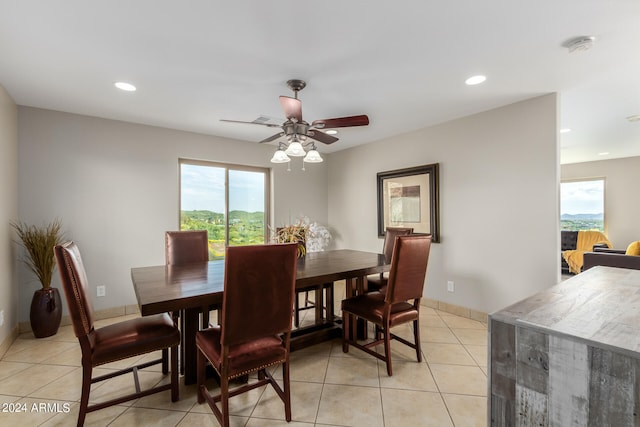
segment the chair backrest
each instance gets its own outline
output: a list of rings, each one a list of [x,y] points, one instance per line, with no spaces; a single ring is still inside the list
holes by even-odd
[[[186,231],[167,231],[165,234],[165,252],[167,265],[177,265],[195,262],[209,261],[208,240],[208,235],[207,230],[188,230]]]
[[[431,243],[432,235],[423,234],[421,235],[413,235],[399,236],[395,239],[395,243],[392,257],[385,301],[392,303],[414,299],[418,299],[422,297]]]
[[[397,227],[387,227],[385,231],[385,236],[383,246],[383,253],[385,256],[386,263],[390,263],[393,251],[395,240],[397,236],[404,235],[409,235],[413,233],[413,228]]]
[[[75,335],[79,338],[90,334],[94,328],[94,319],[92,302],[89,297],[90,293],[87,277],[79,250],[76,244],[70,240],[64,243],[56,245],[54,249],[58,268],[69,311],[74,329]]]
[[[259,338],[287,332],[291,330],[294,291],[296,279],[297,243],[227,247],[225,259],[225,277],[222,312],[222,345],[231,345]]]

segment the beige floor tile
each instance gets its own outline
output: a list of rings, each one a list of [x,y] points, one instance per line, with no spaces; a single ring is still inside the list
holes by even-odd
[[[377,359],[369,355],[367,359],[356,358],[352,359],[336,357],[329,358],[325,384],[336,384],[378,387],[380,383],[378,375]],[[356,348],[349,351],[359,351]]]
[[[314,356],[309,354],[303,355],[294,354],[291,355],[290,366],[290,377],[292,381],[302,381],[322,383],[324,382],[328,365],[329,357],[323,356]],[[282,369],[279,365],[274,373],[274,377],[280,379],[282,378]]]
[[[82,356],[81,351],[79,344],[76,344],[75,346],[58,354],[47,359],[46,362],[47,364],[56,365],[62,365],[80,367],[81,365],[81,360]]]
[[[295,382],[291,381],[291,395],[292,421],[314,423],[317,415],[323,385],[315,383]],[[280,420],[285,421],[284,404],[270,385],[266,389],[251,416],[263,419]]]
[[[111,407],[105,408],[97,411],[91,412],[86,415],[84,426],[87,427],[106,427],[116,418],[125,411],[128,407],[116,405]],[[71,405],[70,412],[58,414],[51,418],[46,422],[41,425],[41,427],[75,427],[77,423],[79,406],[78,402]]]
[[[390,378],[387,374],[386,365],[382,362],[378,362],[378,373],[380,380],[380,386],[384,388],[414,390],[429,391],[438,392],[438,390],[429,368],[425,362],[393,361],[393,374]]]
[[[32,366],[32,364],[16,362],[12,362],[1,360],[0,363],[0,381],[11,376],[16,375],[20,372],[23,371]]]
[[[230,414],[235,416],[244,417],[249,417],[253,411],[261,396],[267,386],[263,386],[233,397],[229,399]],[[190,412],[201,413],[211,413],[211,409],[206,402],[201,404],[196,403],[192,408]],[[214,385],[211,379],[207,384],[211,394],[214,395],[219,392],[219,388]]]
[[[461,342],[466,345],[482,345],[486,346],[488,342],[487,330],[473,329],[452,329],[452,331]]]
[[[458,339],[449,328],[421,328],[420,335],[421,343],[427,343],[431,342],[442,343],[457,343],[461,342]]]
[[[487,425],[487,401],[485,397],[448,394],[443,394],[443,398],[456,427],[482,427]]]
[[[75,368],[66,366],[40,365],[36,364],[31,367],[20,372],[16,375],[6,378],[0,382],[0,394],[5,394],[17,396],[27,396],[42,387],[74,370]]]
[[[14,401],[6,408],[0,411],[0,425],[5,426],[25,427],[38,426],[55,416],[57,413],[56,411],[59,407],[62,411],[62,402],[48,402],[53,405],[50,407],[42,407],[39,405],[48,403],[42,400],[29,398],[23,398]]]
[[[442,320],[446,323],[449,328],[456,329],[474,329],[487,330],[487,326],[483,323],[478,321],[462,317],[456,316],[441,316]]]
[[[174,427],[183,420],[187,413],[176,411],[162,410],[142,408],[134,408],[136,407],[128,409],[115,419],[109,426],[112,427],[129,427],[133,426],[140,427]]]
[[[484,324],[423,306],[420,321],[423,362],[417,362],[414,350],[396,341],[391,341],[394,376],[387,376],[385,364],[370,355],[352,347],[347,354],[343,353],[341,338],[292,353],[291,373],[293,423],[284,424],[284,407],[270,387],[262,387],[231,399],[231,425],[236,426],[306,426],[383,425],[383,412],[388,425],[425,425],[434,420],[442,423],[436,425],[451,425],[451,418],[439,418],[445,403],[456,425],[483,425],[486,421],[486,375],[487,333]],[[0,425],[72,426],[76,424],[81,383],[80,348],[71,326],[64,326],[52,337],[36,340],[31,333],[19,336],[0,361],[0,402],[24,401],[30,403],[57,402],[70,404],[69,413],[35,413],[19,419],[14,415],[0,414]],[[208,404],[196,404],[196,385],[185,386],[181,377],[180,402],[171,403],[168,391],[87,414],[86,426],[128,425],[218,426]],[[92,385],[92,402],[120,395],[133,390],[132,375]],[[128,359],[95,369],[94,376],[160,357],[160,351],[153,354]],[[156,365],[140,372],[143,387],[169,382],[169,377],[161,375],[161,365]],[[420,402],[415,412],[420,415],[424,408],[429,408],[429,418],[405,419],[401,402]],[[412,340],[412,326],[408,324],[392,329],[394,333]],[[98,327],[136,317],[138,314],[95,322]],[[336,309],[344,293],[344,281],[341,287],[336,283]],[[305,321],[314,319],[312,310],[303,313]],[[219,388],[212,380],[207,384],[214,394]],[[281,378],[281,369],[277,367],[273,369],[277,378]],[[459,351],[463,347],[469,358]],[[469,367],[453,363],[470,363]],[[448,393],[441,399],[440,393]]]
[[[481,396],[486,396],[487,390],[487,376],[479,367],[475,366],[449,365],[447,364],[429,364],[430,368],[436,383],[441,393],[450,393]]]
[[[35,345],[30,346],[26,349],[15,353],[5,355],[2,360],[29,363],[41,363],[45,362],[50,358],[63,352],[78,346],[78,344],[76,343],[61,341],[40,341]]]
[[[28,397],[42,399],[51,399],[62,400],[70,402],[74,402],[79,401],[81,395],[82,373],[82,369],[76,367],[70,372],[42,387],[30,394]]]
[[[320,401],[320,406],[316,422],[320,424],[324,424],[344,426],[365,427],[372,427],[383,426],[383,415],[381,403],[380,388],[362,387],[339,385],[325,384]]]
[[[476,365],[475,361],[462,344],[436,343],[430,343],[422,348],[428,363],[445,364],[470,365]]]
[[[412,426],[437,427],[454,426],[440,394],[432,392],[382,389],[382,403],[384,415],[384,423],[385,427],[401,427]]]
[[[483,345],[463,345],[471,355],[476,362],[480,367],[486,367],[488,362],[488,345],[487,344]]]
[[[102,402],[136,392],[133,374],[128,373],[111,379],[92,384],[89,400],[91,404]],[[141,390],[149,389],[159,383],[163,378],[162,373],[138,371],[138,376]],[[103,374],[106,370],[94,371],[94,378]],[[135,400],[123,403],[122,405],[129,406],[136,401]]]
[[[422,315],[421,313],[419,322],[421,329],[426,328],[448,328],[447,324],[443,321],[441,317],[437,315]]]
[[[190,412],[181,420],[177,427],[219,427],[220,425],[213,413],[205,414],[207,413],[196,413]],[[230,416],[229,420],[231,427],[245,427],[249,417]]]

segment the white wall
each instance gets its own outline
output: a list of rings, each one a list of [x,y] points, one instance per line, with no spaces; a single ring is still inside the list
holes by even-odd
[[[286,172],[286,165],[272,165],[269,161],[275,148],[271,146],[135,124],[25,107],[18,109],[19,137],[19,216],[22,221],[38,224],[58,217],[62,220],[66,236],[79,244],[92,289],[95,310],[136,303],[130,277],[130,267],[164,264],[164,231],[178,229],[178,157],[269,167],[273,167],[272,180],[274,213],[272,224],[279,225],[287,223],[291,214],[294,219],[302,213],[323,224],[327,224],[327,163],[309,165],[303,173],[298,162],[292,166],[292,172]],[[27,321],[31,295],[38,286],[26,271],[19,269],[21,292],[19,298],[19,321]],[[105,284],[107,296],[95,298],[95,288]],[[56,273],[54,286],[60,287]]]
[[[605,232],[616,249],[626,249],[629,243],[640,239],[640,222],[639,218],[640,206],[640,199],[638,189],[638,183],[640,183],[640,157],[631,157],[626,158],[561,165],[561,180],[569,180],[591,178],[605,178]]]
[[[15,250],[12,242],[13,231],[9,223],[18,219],[18,144],[17,121],[17,107],[5,89],[0,84],[0,310],[3,310],[4,323],[0,328],[0,345],[10,334],[12,329],[16,327],[18,320],[17,312],[18,289]]]
[[[380,251],[383,242],[377,237],[376,194],[376,172],[435,163],[440,163],[440,217],[441,243],[432,245],[425,290],[426,297],[484,312],[494,311],[555,284],[559,278],[559,211],[558,207],[559,177],[559,153],[557,145],[557,95],[553,94],[543,96],[403,135],[332,154],[329,165],[329,223],[337,230],[335,246],[374,251]],[[446,280],[454,280],[455,293],[446,292]]]

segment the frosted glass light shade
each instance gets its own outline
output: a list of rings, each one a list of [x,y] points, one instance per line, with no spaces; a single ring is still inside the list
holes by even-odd
[[[279,149],[274,153],[274,155],[271,160],[272,163],[283,163],[290,162],[291,160],[283,150]]]
[[[316,149],[311,149],[307,154],[303,160],[304,162],[313,163],[318,163],[323,162],[323,158],[321,157],[319,153]]]
[[[291,142],[289,146],[285,152],[288,156],[301,157],[306,155],[305,151],[300,142],[294,141],[295,142]]]

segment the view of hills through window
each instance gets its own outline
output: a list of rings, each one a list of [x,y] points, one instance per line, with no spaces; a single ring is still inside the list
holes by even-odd
[[[182,161],[180,165],[180,230],[199,230],[204,229],[208,231],[210,259],[224,258],[226,244],[233,246],[265,243],[266,227],[265,182],[268,173],[260,171],[232,169],[232,166],[208,165],[200,163],[189,163]],[[224,216],[228,211],[228,217]]]
[[[592,180],[574,181],[561,182],[561,230],[595,230],[604,232],[604,187],[605,183],[604,179],[596,179]]]

